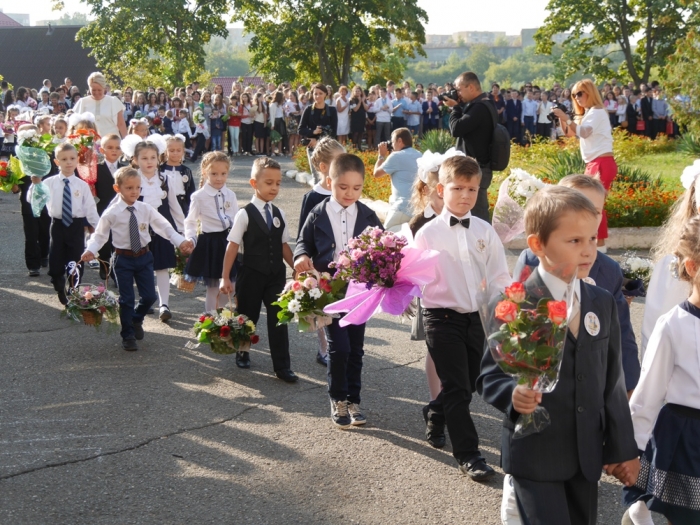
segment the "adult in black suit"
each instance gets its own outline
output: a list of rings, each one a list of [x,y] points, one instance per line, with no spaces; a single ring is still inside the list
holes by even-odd
[[[514,140],[518,145],[521,140],[522,118],[522,103],[518,98],[519,93],[516,91],[511,91],[511,98],[506,103],[505,116],[506,114],[506,126],[510,136],[511,140]]]
[[[655,138],[655,129],[653,116],[652,101],[652,92],[650,88],[642,97],[640,104],[642,116],[645,123],[645,135],[651,139]]]
[[[97,179],[95,185],[96,196],[98,200],[96,204],[98,213],[101,217],[103,213],[112,202],[116,196],[114,188],[115,181],[114,176],[116,170],[127,165],[118,160],[114,163],[110,163],[106,160],[97,165]],[[100,264],[99,273],[102,280],[107,279],[109,264],[113,250],[110,233],[109,239],[98,252],[99,259],[107,263],[107,268],[104,264]]]
[[[551,417],[551,425],[538,433],[514,440],[513,434],[518,414],[513,407],[512,398],[517,382],[502,371],[489,352],[485,352],[480,376],[477,380],[477,389],[485,401],[504,412],[501,448],[501,464],[505,472],[512,475],[521,517],[524,524],[585,525],[596,523],[598,482],[603,465],[618,464],[638,457],[622,370],[619,323],[614,299],[607,291],[580,281],[580,325],[577,337],[568,332],[558,383],[553,392],[543,395],[540,405],[547,409]],[[541,289],[539,296],[552,296],[538,270],[526,280],[526,290]],[[586,317],[592,314],[597,316],[598,326],[592,329]]]

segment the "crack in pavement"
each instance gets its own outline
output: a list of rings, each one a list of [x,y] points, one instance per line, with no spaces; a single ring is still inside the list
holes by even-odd
[[[373,371],[382,371],[391,370],[408,366],[419,362],[425,359],[425,357],[420,358],[413,361],[388,367],[376,369]]]
[[[252,410],[270,405],[279,401],[275,399],[268,402],[251,405],[235,415],[208,423],[188,428],[182,429],[158,436],[147,439],[125,448],[104,452],[81,458],[46,464],[41,466],[5,475],[0,475],[0,481],[9,479],[51,468],[59,467],[91,461],[99,458],[106,457],[140,449],[158,440],[175,436],[186,433],[213,427],[225,423],[232,421]],[[311,386],[296,393],[298,394],[305,393],[315,389],[324,387],[327,385],[317,385],[304,381]],[[283,398],[288,398],[288,393]]]

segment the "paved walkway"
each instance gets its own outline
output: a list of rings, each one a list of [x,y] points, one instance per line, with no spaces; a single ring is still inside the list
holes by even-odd
[[[448,447],[437,451],[424,442],[421,409],[428,395],[423,370],[425,343],[409,341],[409,327],[386,315],[371,320],[367,329],[363,400],[369,422],[365,428],[340,431],[331,427],[324,369],[315,362],[316,336],[290,331],[292,364],[301,381],[290,386],[274,378],[263,329],[259,346],[252,353],[252,369],[239,370],[231,356],[217,356],[205,348],[187,349],[191,326],[203,308],[203,288],[190,295],[175,291],[170,302],[174,317],[167,326],[153,317],[145,320],[146,337],[137,353],[122,352],[119,336],[72,324],[59,316],[60,308],[46,275],[29,280],[24,267],[21,217],[15,196],[0,194],[0,341],[0,523],[9,525],[72,524],[306,524],[499,524],[502,471],[489,484],[476,484],[459,475]],[[475,397],[473,412],[487,461],[498,466],[501,414]],[[621,515],[620,486],[609,478],[602,479],[599,524],[619,524]],[[286,211],[291,233],[296,233],[300,201],[307,188],[285,178],[278,204]],[[237,160],[228,183],[243,204],[252,196],[248,180],[251,160]],[[638,326],[642,305],[633,305],[633,316]],[[97,280],[97,271],[88,270],[86,280]]]

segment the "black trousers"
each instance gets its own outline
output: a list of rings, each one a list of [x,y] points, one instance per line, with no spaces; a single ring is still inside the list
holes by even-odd
[[[242,123],[240,133],[240,144],[242,152],[246,152],[252,155],[253,133],[253,124],[246,124]]]
[[[41,260],[45,259],[49,256],[50,230],[51,219],[45,207],[39,217],[34,217],[30,206],[27,214],[23,208],[22,215],[25,242],[25,261],[27,269],[34,270],[41,268]]]
[[[260,315],[262,305],[265,305],[267,313],[267,331],[274,371],[290,368],[289,341],[287,325],[277,326],[279,307],[271,304],[278,300],[278,294],[282,292],[286,279],[286,269],[283,265],[280,270],[270,275],[265,274],[248,267],[242,266],[236,280],[236,295],[238,303],[238,311],[252,320],[257,325]]]
[[[100,266],[99,271],[100,279],[105,280],[109,274],[113,279],[113,274],[111,274],[110,269],[111,259],[113,251],[112,239],[111,232],[107,241],[99,251],[98,256],[100,260]]]
[[[68,262],[79,262],[85,247],[84,224],[83,218],[74,218],[72,224],[67,227],[63,225],[61,219],[52,219],[50,227],[49,268],[48,273],[56,291],[64,289]],[[84,272],[84,264],[79,264],[81,279]]]
[[[397,129],[401,128],[406,127],[406,121],[404,117],[391,116],[391,126],[392,132]]]
[[[482,178],[481,176],[480,186],[475,205],[471,211],[471,214],[491,224],[491,219],[489,211],[488,193],[488,189],[492,181],[492,172],[491,167],[481,166]]]
[[[459,313],[450,309],[423,309],[423,320],[427,346],[443,388],[434,407],[438,410],[441,402],[453,450],[453,455],[458,461],[465,462],[470,461],[480,456],[478,435],[470,413],[470,404],[480,370],[485,338],[480,318],[477,312],[469,313]]]
[[[329,396],[335,401],[347,401],[360,405],[361,375],[363,365],[365,324],[340,327],[338,318],[334,318],[331,324],[325,327],[325,332],[328,342],[328,388]]]
[[[587,480],[580,471],[573,478],[560,482],[537,482],[513,476],[513,480],[519,511],[524,525],[594,525],[597,520],[598,490],[598,483]]]

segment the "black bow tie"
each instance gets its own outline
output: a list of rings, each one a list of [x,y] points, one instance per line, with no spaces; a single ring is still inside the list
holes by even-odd
[[[453,226],[457,224],[461,224],[464,228],[469,228],[470,224],[470,220],[469,218],[461,219],[462,220],[455,218],[457,217],[452,216],[450,219],[450,226]]]

